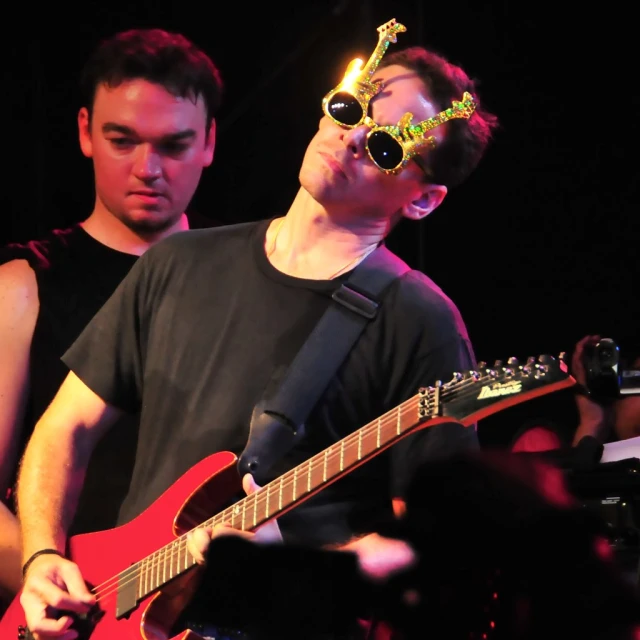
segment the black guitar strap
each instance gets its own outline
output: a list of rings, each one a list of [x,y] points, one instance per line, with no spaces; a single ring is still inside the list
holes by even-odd
[[[409,271],[410,267],[381,244],[355,268],[348,279],[332,294],[332,301],[280,381],[275,378],[253,411],[248,442],[238,461],[240,474],[251,473],[259,484],[264,480],[264,476],[276,460],[280,458],[304,436],[305,421],[327,387],[331,379],[368,323],[376,317],[385,290],[397,278]],[[275,383],[277,387],[275,394],[270,391]]]

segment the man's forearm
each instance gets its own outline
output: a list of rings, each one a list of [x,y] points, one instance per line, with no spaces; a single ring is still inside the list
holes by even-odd
[[[22,562],[21,556],[20,530],[17,517],[0,501],[0,597],[13,598],[21,587],[22,580],[21,571]]]
[[[79,434],[53,428],[46,424],[38,424],[26,449],[18,477],[17,500],[20,524],[23,562],[40,549],[53,548],[65,553],[67,531],[76,508],[86,469],[86,462],[89,456],[78,443]]]

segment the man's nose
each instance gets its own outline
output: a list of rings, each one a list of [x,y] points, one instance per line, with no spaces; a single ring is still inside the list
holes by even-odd
[[[161,159],[159,155],[150,144],[142,144],[138,148],[134,164],[133,172],[136,177],[142,180],[153,180],[159,178],[162,174],[162,168]]]
[[[366,125],[361,125],[350,129],[344,129],[341,138],[344,145],[354,157],[363,157],[366,152],[366,140],[369,129]]]

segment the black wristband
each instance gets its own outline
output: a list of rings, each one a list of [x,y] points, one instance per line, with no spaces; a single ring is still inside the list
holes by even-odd
[[[23,580],[26,575],[28,569],[34,560],[41,555],[48,554],[57,555],[61,557],[65,557],[64,554],[56,549],[45,548],[38,551],[33,554],[25,563],[22,568]]]

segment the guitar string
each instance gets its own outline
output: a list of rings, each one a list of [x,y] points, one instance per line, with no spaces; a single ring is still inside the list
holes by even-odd
[[[97,594],[99,601],[103,601],[116,590],[129,584],[143,575],[147,575],[162,564],[166,565],[168,560],[173,566],[173,561],[177,556],[179,564],[181,552],[185,551],[186,555],[190,556],[186,550],[187,534],[183,534],[170,543],[94,588],[93,592]],[[309,467],[307,475],[313,472],[316,464],[327,465],[343,454],[344,449],[357,441],[392,425],[396,430],[399,418],[409,410],[413,412],[416,408],[414,404],[420,400],[420,394],[416,394],[371,423],[351,434],[329,448],[330,453],[320,452],[303,464]],[[506,376],[498,376],[485,375],[479,378],[470,378],[456,381],[453,388],[440,387],[441,398],[450,400],[465,393],[471,384],[476,386],[483,381],[495,383]],[[289,488],[295,482],[299,481],[298,474],[293,474],[294,469],[284,474],[293,476],[285,480],[277,479],[265,486],[255,495],[253,509],[255,514],[262,501],[266,507],[267,501],[273,499],[268,490],[269,486],[278,486],[279,492]],[[236,503],[215,516],[193,528],[195,529],[220,524],[233,518],[238,506]],[[431,387],[427,397],[435,395],[436,388]],[[507,380],[516,380],[515,375],[506,377]],[[243,501],[251,500],[251,496],[246,496]],[[165,552],[171,547],[170,554]],[[256,528],[260,525],[256,524],[252,528]],[[376,453],[377,448],[370,453]],[[409,428],[416,425],[412,423]],[[516,370],[516,375],[521,372]],[[190,559],[185,557],[186,562]]]

